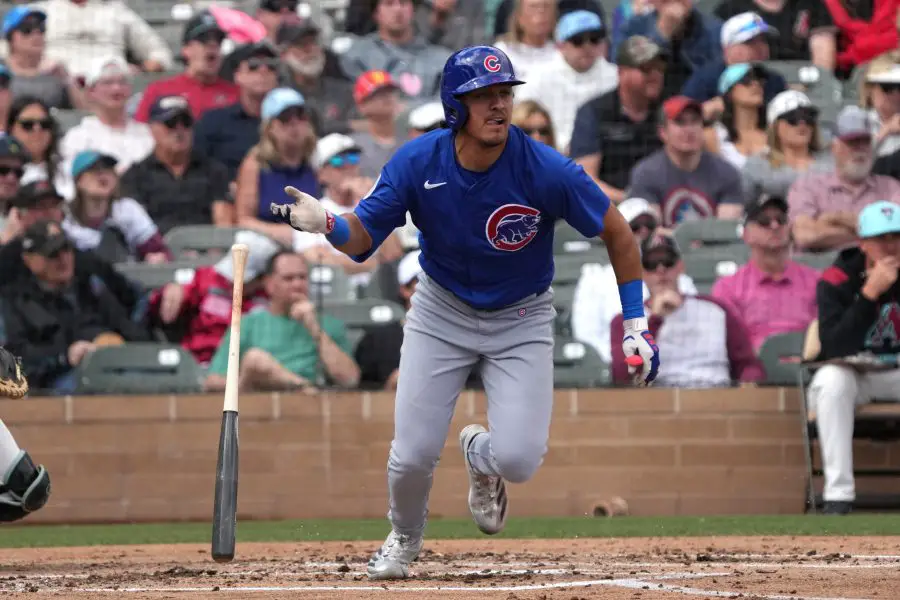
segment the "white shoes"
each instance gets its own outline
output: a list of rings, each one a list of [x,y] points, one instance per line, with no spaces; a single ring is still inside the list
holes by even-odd
[[[379,580],[406,579],[409,575],[409,564],[417,558],[423,546],[423,537],[413,538],[409,536],[398,534],[392,530],[383,545],[369,560],[367,572],[370,579]]]
[[[480,530],[486,534],[491,535],[501,532],[505,525],[508,505],[508,500],[505,484],[502,478],[483,475],[475,471],[469,460],[468,449],[474,438],[479,434],[488,432],[483,426],[476,424],[466,426],[460,433],[459,441],[469,475],[470,487],[468,499],[469,508],[475,522]]]

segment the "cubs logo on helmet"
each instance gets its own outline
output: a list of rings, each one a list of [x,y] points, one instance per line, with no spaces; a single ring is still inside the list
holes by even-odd
[[[448,58],[444,66],[441,79],[440,98],[444,109],[446,124],[454,131],[461,130],[468,117],[468,110],[460,97],[476,90],[495,85],[520,85],[524,82],[517,78],[511,61],[501,49],[490,46],[473,46],[457,51]]]
[[[483,64],[486,70],[493,73],[499,72],[502,67],[502,63],[498,57],[494,55],[488,55],[484,60]]]
[[[491,214],[486,223],[486,237],[488,241],[495,249],[503,251],[518,251],[530,243],[538,233],[541,220],[540,211],[531,207],[517,204],[507,204],[498,208]]]

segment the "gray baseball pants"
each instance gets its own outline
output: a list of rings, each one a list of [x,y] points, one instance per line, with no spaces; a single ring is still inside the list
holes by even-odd
[[[553,324],[556,313],[552,305],[552,291],[530,296],[517,303],[496,311],[477,310],[464,303],[422,273],[405,324],[395,405],[395,432],[388,460],[388,479],[390,502],[389,518],[396,532],[416,537],[422,535],[427,518],[427,505],[435,468],[446,441],[457,399],[472,369],[479,364],[488,402],[487,411],[489,434],[476,437],[469,450],[470,461],[478,472],[516,483],[528,481],[540,466],[547,447],[553,400]]]

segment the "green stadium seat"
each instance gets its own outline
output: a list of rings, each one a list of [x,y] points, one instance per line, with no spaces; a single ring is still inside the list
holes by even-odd
[[[323,305],[323,312],[332,316],[342,321],[346,328],[348,340],[354,351],[368,329],[390,323],[400,323],[406,314],[404,309],[399,303],[373,298],[367,298],[349,302],[328,302]]]
[[[561,284],[575,284],[580,277],[582,266],[586,264],[609,264],[608,252],[606,248],[601,246],[597,246],[590,252],[586,252],[558,255],[554,255],[555,268],[553,282],[554,286]]]
[[[553,284],[553,305],[557,312],[557,316],[555,322],[556,335],[572,336],[572,312],[574,296],[576,288],[576,284]]]
[[[805,331],[800,331],[773,335],[765,339],[758,353],[766,372],[766,384],[782,386],[795,386],[798,382],[798,377],[803,369],[799,361],[801,357],[806,333]]]
[[[117,263],[115,267],[117,271],[140,284],[147,290],[157,289],[171,282],[186,284],[193,280],[194,274],[197,268],[213,265],[218,261],[220,257],[209,256],[190,259],[182,259],[163,264],[133,263]]]
[[[565,222],[558,223],[554,232],[554,254],[561,255],[572,253],[593,252],[599,247],[603,247],[602,241],[597,238],[591,239],[585,237],[579,232]]]
[[[799,263],[809,266],[820,271],[822,271],[832,265],[839,255],[839,252],[835,251],[834,252],[812,253],[799,253],[792,256],[792,259]]]
[[[319,301],[330,302],[356,301],[358,295],[356,289],[343,269],[338,266],[317,264],[309,266],[309,287],[308,294],[310,299],[317,304]]]
[[[230,251],[231,246],[235,243],[235,235],[244,229],[237,227],[220,227],[212,225],[187,225],[174,227],[165,234],[164,241],[175,257],[182,257],[195,253],[201,255],[212,253],[220,256]]]
[[[747,262],[749,258],[749,251],[745,245],[741,244],[726,245],[697,249],[684,252],[683,257],[686,274],[692,278],[700,294],[708,294],[715,281],[719,278],[734,274],[739,267]]]
[[[78,368],[78,384],[76,394],[138,394],[193,393],[202,391],[203,371],[190,353],[180,346],[166,343],[127,343],[120,346],[104,346],[89,354]]]
[[[594,348],[587,344],[565,337],[559,337],[555,340],[554,353],[554,387],[559,388],[586,388],[601,387],[609,385],[611,378],[609,365],[604,362]]]
[[[60,135],[64,135],[68,130],[78,125],[85,116],[89,116],[91,112],[87,110],[65,109],[53,109],[52,111],[53,117],[57,120],[59,128]]]
[[[682,251],[687,251],[696,246],[704,246],[728,244],[738,244],[742,242],[741,236],[743,229],[743,221],[712,219],[703,219],[682,222],[675,228],[674,233],[675,238]]]

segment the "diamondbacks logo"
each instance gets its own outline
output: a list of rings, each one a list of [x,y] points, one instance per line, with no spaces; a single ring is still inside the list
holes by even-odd
[[[875,350],[896,345],[900,339],[900,310],[896,303],[890,303],[882,306],[877,320],[867,333],[865,345],[869,348]]]
[[[537,234],[541,218],[538,210],[527,206],[515,204],[506,204],[495,210],[488,219],[486,225],[486,237],[490,244],[496,249],[504,251],[516,251],[521,249],[531,242]]]
[[[500,60],[497,56],[493,55],[489,55],[484,59],[483,64],[486,70],[492,73],[499,72],[502,66]]]
[[[882,214],[887,218],[890,219],[893,217],[894,210],[892,207],[886,206],[881,209]]]

